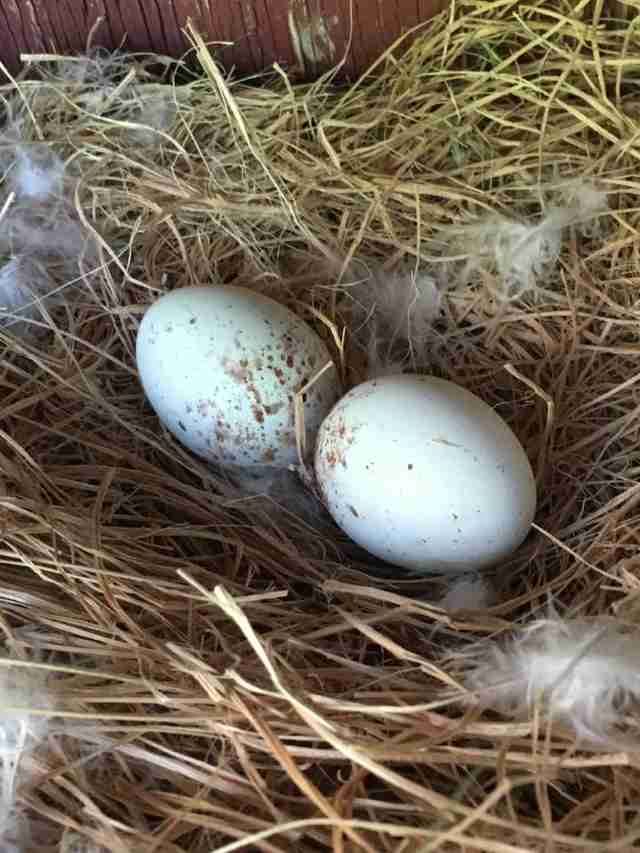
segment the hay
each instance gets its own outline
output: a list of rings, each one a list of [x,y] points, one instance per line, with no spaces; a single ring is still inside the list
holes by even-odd
[[[473,704],[464,687],[470,650],[548,613],[549,600],[564,617],[615,617],[634,625],[638,614],[639,267],[639,38],[633,19],[606,19],[603,3],[489,2],[459,2],[420,34],[405,57],[383,56],[372,78],[342,90],[329,80],[294,87],[277,68],[265,81],[232,81],[221,74],[203,43],[192,33],[200,72],[143,57],[118,61],[33,59],[40,76],[9,81],[2,89],[9,144],[48,143],[64,164],[68,222],[89,236],[90,249],[71,286],[66,256],[51,284],[67,297],[63,305],[42,298],[26,322],[45,339],[2,331],[0,482],[2,631],[7,665],[44,678],[46,701],[27,691],[30,716],[49,721],[21,750],[16,817],[20,849],[126,853],[359,850],[370,853],[628,851],[639,844],[637,752],[591,748],[535,708],[522,721],[502,717]],[[201,282],[251,284],[296,307],[338,351],[347,382],[366,376],[370,304],[357,295],[381,267],[391,275],[428,276],[439,288],[436,317],[419,335],[393,332],[390,358],[444,375],[480,394],[512,424],[537,467],[541,495],[536,530],[517,556],[491,579],[499,603],[484,611],[453,613],[436,605],[445,590],[434,580],[390,579],[347,544],[310,504],[297,516],[302,493],[251,498],[187,453],[160,429],[137,383],[133,353],[137,324],[146,305],[165,289]],[[574,192],[576,184],[606,199],[608,211],[563,224],[558,261],[537,269],[521,293],[504,293],[497,264],[469,256],[469,235],[483,223],[501,221],[535,227]],[[639,744],[638,722],[630,713],[626,735]],[[16,186],[7,173],[5,199]]]

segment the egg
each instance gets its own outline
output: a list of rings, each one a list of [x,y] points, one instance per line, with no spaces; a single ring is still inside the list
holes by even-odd
[[[490,406],[469,391],[449,381],[426,376],[396,375],[368,381],[352,389],[334,406],[318,431],[314,463],[316,479],[324,504],[342,530],[369,553],[391,564],[420,573],[453,573],[489,567],[507,559],[524,540],[532,524],[536,507],[536,485],[529,460],[512,430]]]
[[[284,467],[297,463],[295,400],[297,393],[325,367],[331,365],[302,395],[305,431],[312,448],[318,427],[338,397],[338,376],[327,347],[311,327],[289,309],[270,298],[245,288],[226,286],[202,286],[177,289],[162,296],[146,312],[140,324],[136,345],[137,366],[145,395],[162,423],[181,443],[203,459],[226,466],[270,465]]]

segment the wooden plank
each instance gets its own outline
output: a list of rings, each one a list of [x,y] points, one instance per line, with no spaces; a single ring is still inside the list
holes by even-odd
[[[350,14],[353,9],[353,29],[350,48],[344,66],[345,76],[353,78],[371,64],[403,31],[446,6],[447,0],[290,0],[0,0],[0,59],[13,73],[19,68],[19,53],[48,52],[55,48],[63,53],[79,53],[85,50],[89,33],[93,30],[92,44],[110,49],[120,46],[133,51],[152,51],[177,57],[182,56],[188,45],[184,32],[189,18],[208,42],[229,41],[232,46],[216,50],[216,57],[224,65],[248,74],[271,67],[275,62],[313,77],[331,68],[344,57],[349,43]]]

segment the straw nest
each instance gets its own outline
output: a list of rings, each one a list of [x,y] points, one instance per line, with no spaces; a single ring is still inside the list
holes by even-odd
[[[25,332],[2,331],[0,455],[3,667],[28,688],[22,703],[47,729],[21,760],[17,804],[35,850],[83,851],[390,851],[627,851],[638,845],[637,800],[640,781],[633,752],[592,750],[535,711],[517,722],[476,706],[464,687],[468,652],[555,608],[581,618],[611,614],[634,623],[638,586],[639,303],[638,202],[640,38],[631,19],[604,18],[603,3],[460,2],[418,34],[407,54],[386,53],[371,76],[346,89],[330,80],[295,86],[277,69],[264,80],[233,81],[222,75],[205,45],[192,33],[198,72],[157,59],[33,60],[37,73],[2,86],[7,126],[28,144],[48,144],[65,162],[63,191],[52,222],[87,237],[76,284],[69,282],[64,248],[48,248],[64,301],[43,304]],[[349,383],[364,375],[368,345],[354,325],[352,287],[367,268],[431,275],[441,297],[426,337],[405,336],[406,357],[477,392],[504,415],[525,445],[539,477],[540,503],[535,530],[510,565],[495,572],[496,604],[483,611],[453,613],[439,607],[435,580],[378,578],[330,525],[294,508],[297,498],[250,497],[181,448],[159,425],[138,384],[133,355],[137,325],[145,307],[165,289],[202,282],[251,284],[295,306],[329,341]],[[574,182],[588,180],[606,199],[606,212],[563,230],[560,258],[509,293],[494,262],[482,254],[488,215],[539,221]],[[3,221],[46,221],[50,203],[13,193],[5,176]],[[8,129],[2,151],[16,145]]]

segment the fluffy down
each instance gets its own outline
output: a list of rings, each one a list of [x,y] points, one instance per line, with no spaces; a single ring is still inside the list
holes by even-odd
[[[536,621],[505,643],[492,643],[480,648],[475,647],[468,656],[467,685],[482,703],[510,716],[522,718],[530,714],[535,704],[541,707],[549,718],[569,726],[579,738],[608,747],[620,742],[617,733],[631,704],[640,698],[640,630],[629,630],[628,626],[602,620],[592,622],[551,618]]]
[[[353,301],[353,316],[351,324],[360,347],[366,352],[368,368],[366,378],[370,379],[401,372],[405,369],[415,370],[428,364],[428,343],[431,338],[433,323],[440,311],[441,293],[434,277],[424,272],[419,274],[409,271],[388,272],[380,270],[371,273],[350,290]]]
[[[47,735],[48,719],[35,713],[46,711],[51,705],[50,697],[42,672],[11,665],[5,660],[0,668],[0,850],[21,853],[32,849],[34,829],[25,819],[18,804],[18,790],[28,782],[30,775],[25,762],[27,755]]]
[[[451,580],[446,592],[438,605],[446,610],[453,612],[465,610],[484,610],[492,605],[494,597],[493,590],[488,579],[478,574],[467,575],[465,574]]]
[[[499,298],[510,300],[517,298],[528,292],[544,286],[556,270],[565,230],[572,225],[587,237],[598,231],[600,216],[608,210],[607,194],[588,182],[571,182],[556,197],[556,203],[549,207],[546,215],[539,222],[519,221],[509,217],[493,215],[479,222],[464,226],[450,242],[454,256],[464,252],[465,260],[456,272],[452,267],[448,270],[452,284],[464,286],[478,275]]]

